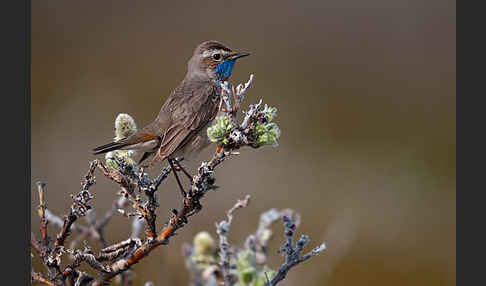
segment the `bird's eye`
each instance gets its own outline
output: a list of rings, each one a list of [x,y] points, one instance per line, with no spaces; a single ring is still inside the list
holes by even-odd
[[[214,54],[212,57],[214,60],[219,61],[221,58],[221,54]]]

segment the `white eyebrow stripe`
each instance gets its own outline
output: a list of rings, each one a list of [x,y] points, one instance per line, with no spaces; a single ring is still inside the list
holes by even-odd
[[[213,55],[214,54],[219,53],[225,55],[225,54],[229,54],[230,52],[223,50],[216,50],[212,49],[214,50],[207,50],[203,52],[202,56],[204,57],[208,57]]]
[[[205,51],[204,51],[202,55],[204,56],[202,57],[207,57],[211,55],[212,55],[213,50],[207,50]]]

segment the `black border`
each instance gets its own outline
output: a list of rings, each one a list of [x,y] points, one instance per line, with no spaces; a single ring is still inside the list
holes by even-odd
[[[459,217],[457,213],[460,213],[460,225],[456,223],[456,276],[460,274],[461,285],[484,285],[484,260],[486,236],[483,231],[484,225],[484,212],[486,202],[483,198],[485,189],[483,179],[484,174],[485,150],[486,143],[485,136],[485,109],[484,98],[485,94],[484,83],[485,42],[483,36],[484,16],[484,10],[466,2],[460,2],[460,8],[456,3],[456,120],[458,128],[456,134],[456,146],[464,146],[459,157],[456,147],[456,165],[461,167],[456,169],[456,180],[461,184],[456,184],[456,221]],[[457,194],[461,194],[458,201]],[[457,245],[461,247],[457,252]],[[457,119],[459,114],[461,120]]]
[[[31,209],[31,160],[30,135],[31,131],[30,78],[31,50],[31,0],[13,0],[11,1],[3,1],[0,5],[1,16],[0,14],[2,61],[1,65],[2,71],[2,98],[0,122],[3,146],[1,150],[3,182],[9,184],[2,187],[2,208],[2,240],[3,274],[2,285],[30,285],[30,241]],[[8,270],[8,275],[4,274]]]

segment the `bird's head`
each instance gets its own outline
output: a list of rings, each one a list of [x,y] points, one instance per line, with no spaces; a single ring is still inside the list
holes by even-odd
[[[207,41],[202,43],[196,48],[192,57],[188,63],[188,76],[191,77],[208,78],[218,81],[225,81],[231,76],[236,59],[249,55],[249,53],[241,52],[235,52],[227,46],[217,41]]]

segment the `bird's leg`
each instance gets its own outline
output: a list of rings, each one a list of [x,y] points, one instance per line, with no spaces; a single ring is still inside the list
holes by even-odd
[[[173,175],[174,173],[177,182],[180,188],[183,198],[186,198],[186,192],[183,187],[177,173],[177,171],[174,165],[173,160],[169,158],[168,160],[172,170],[173,170]]]
[[[182,166],[180,162],[180,160],[176,159],[174,161],[178,168],[178,169],[182,170],[184,174],[188,177],[192,184],[193,177],[192,179],[192,177]]]

